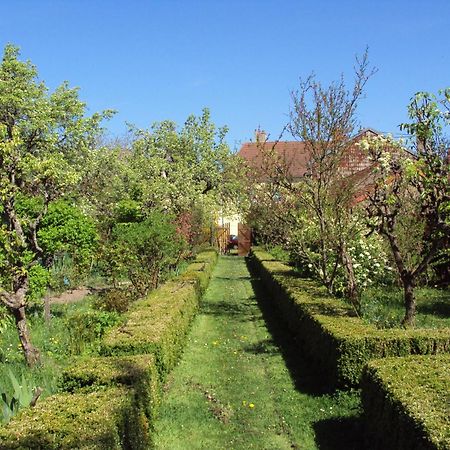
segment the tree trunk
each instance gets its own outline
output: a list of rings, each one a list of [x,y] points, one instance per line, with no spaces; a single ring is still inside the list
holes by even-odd
[[[346,295],[349,299],[353,305],[357,314],[360,315],[360,302],[358,288],[356,279],[354,271],[352,259],[348,253],[347,254],[345,243],[341,247],[341,255],[342,263],[346,272]]]
[[[25,306],[23,305],[17,308],[11,308],[12,313],[15,319],[16,325],[18,331],[19,337],[25,357],[27,364],[31,367],[35,366],[39,362],[40,358],[39,352],[32,344],[30,339],[30,335],[26,320]]]
[[[27,324],[25,309],[26,303],[26,292],[27,294],[29,284],[28,275],[25,274],[18,277],[14,280],[14,292],[7,292],[0,289],[0,299],[8,308],[15,320],[16,326],[21,344],[27,364],[32,367],[40,361],[40,356],[39,352],[31,343],[29,330]]]
[[[416,310],[416,302],[414,292],[414,283],[412,277],[406,277],[402,279],[404,290],[404,297],[405,315],[402,321],[402,325],[406,327],[414,325]]]

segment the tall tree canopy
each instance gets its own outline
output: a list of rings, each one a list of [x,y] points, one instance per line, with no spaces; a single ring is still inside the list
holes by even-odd
[[[87,117],[85,104],[78,98],[78,90],[71,88],[65,82],[51,94],[43,82],[38,80],[36,68],[29,62],[19,61],[19,48],[7,44],[0,67],[0,233],[0,299],[13,313],[24,352],[28,363],[32,366],[39,358],[38,352],[31,344],[27,327],[25,309],[27,292],[29,288],[29,274],[31,267],[40,262],[43,252],[38,237],[38,230],[51,202],[67,194],[81,181],[83,162],[94,146],[101,129],[100,122],[111,115],[109,111]],[[18,207],[23,200],[33,201],[34,207],[29,210]]]

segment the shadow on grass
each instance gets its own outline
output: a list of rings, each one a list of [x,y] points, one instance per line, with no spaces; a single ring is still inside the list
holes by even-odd
[[[316,422],[313,426],[315,432],[317,445],[320,450],[339,450],[343,449],[348,450],[360,450],[364,447],[361,417],[355,416],[354,417],[350,417],[327,419]]]
[[[428,314],[439,317],[444,318],[450,318],[450,301],[446,300],[435,300],[426,303],[422,303],[417,306],[418,313],[424,314]]]
[[[250,304],[246,302],[232,304],[224,301],[218,301],[214,302],[208,301],[200,301],[200,310],[202,314],[220,317],[232,316],[234,320],[238,320],[244,322],[249,322],[259,320],[259,317],[253,314],[250,309]]]
[[[251,281],[256,297],[259,306],[269,332],[272,337],[272,341],[276,347],[281,353],[297,390],[310,395],[318,396],[332,392],[327,382],[322,378],[320,373],[307,358],[303,355],[293,333],[289,330],[287,325],[271,302],[267,290],[259,278],[254,277]],[[260,349],[256,349],[262,353],[269,349],[268,345],[263,343]],[[272,352],[275,350],[268,350]]]
[[[215,280],[228,282],[232,280],[235,281],[240,280],[244,280],[248,281],[252,278],[249,276],[235,276],[227,277],[215,276],[214,279]]]
[[[280,350],[272,339],[267,339],[259,342],[258,343],[246,346],[243,347],[244,351],[255,354],[255,355],[262,354],[268,354],[270,355],[279,353]]]

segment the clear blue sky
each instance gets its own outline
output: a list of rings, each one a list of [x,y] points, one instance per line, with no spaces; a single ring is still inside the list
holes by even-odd
[[[232,148],[253,137],[254,129],[259,125],[276,138],[286,122],[290,106],[290,91],[296,88],[299,78],[314,71],[322,82],[331,82],[343,73],[351,83],[354,56],[369,46],[370,60],[379,70],[369,83],[359,111],[360,124],[386,132],[398,132],[398,124],[406,119],[406,106],[410,97],[418,90],[436,91],[450,85],[450,0],[341,0],[279,1],[273,0],[146,1],[128,0],[2,0],[1,4],[0,45],[10,42],[20,46],[23,59],[30,59],[37,67],[41,77],[51,89],[67,79],[72,86],[80,86],[80,95],[92,112],[108,108],[117,109],[119,114],[107,125],[112,135],[124,135],[126,121],[145,128],[155,121],[170,119],[182,124],[190,113],[200,114],[202,107],[210,107],[215,124],[230,126],[228,141]]]

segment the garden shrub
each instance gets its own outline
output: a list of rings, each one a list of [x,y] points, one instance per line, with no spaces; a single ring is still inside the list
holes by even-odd
[[[105,290],[99,293],[97,298],[93,301],[93,306],[103,311],[123,313],[127,311],[130,305],[133,300],[133,296],[131,295],[130,291],[122,289],[116,288]]]
[[[330,296],[317,282],[299,277],[297,273],[289,267],[275,260],[269,253],[254,249],[250,264],[252,270],[257,272],[270,290],[279,309],[290,327],[296,334],[305,352],[317,365],[330,384],[343,387],[358,385],[364,365],[371,359],[389,356],[404,356],[412,354],[433,354],[450,352],[450,332],[449,328],[437,329],[394,329],[380,330],[356,317],[352,308],[342,300]]]
[[[123,326],[112,329],[107,332],[102,342],[101,354],[107,356],[151,353],[155,355],[157,368],[162,379],[174,366],[184,345],[186,333],[198,307],[199,299],[207,284],[213,267],[217,259],[216,251],[212,250],[198,255],[197,259],[189,266],[184,274],[175,280],[167,282],[158,289],[150,293],[147,298],[139,300],[134,303],[125,317],[126,322]]]
[[[44,217],[38,232],[39,243],[43,249],[45,266],[49,267],[55,263],[52,272],[54,277],[53,287],[68,288],[64,283],[65,273],[59,273],[58,267],[65,264],[65,259],[70,256],[70,285],[75,286],[85,277],[89,270],[98,245],[99,236],[94,222],[77,207],[64,200],[57,200],[49,204],[48,212]]]
[[[47,290],[48,285],[50,281],[50,275],[48,271],[43,267],[39,264],[35,264],[30,268],[28,272],[29,276],[29,289],[27,295],[27,300],[30,302],[35,302],[41,299],[45,294]]]
[[[364,436],[366,440],[366,448],[383,449],[391,448],[396,450],[435,449],[450,449],[450,355],[423,355],[400,358],[387,358],[371,361],[365,369],[362,379],[362,402],[364,410]]]
[[[120,385],[127,386],[133,389],[136,404],[139,404],[149,421],[149,425],[152,429],[160,401],[160,393],[159,376],[156,367],[154,355],[138,355],[136,356],[114,357],[96,357],[81,359],[64,370],[59,385],[60,390],[73,393],[81,389],[86,392],[100,390],[108,387]]]
[[[94,341],[102,338],[108,328],[110,328],[122,322],[122,319],[117,312],[97,311],[93,310],[83,311],[76,310],[68,315],[66,319],[68,334],[68,339],[69,351],[73,354],[81,354],[88,344]]]
[[[105,449],[147,449],[150,444],[150,437],[149,428],[145,414],[135,400],[129,389],[124,387],[112,387],[92,392],[83,392],[58,394],[39,401],[34,408],[25,409],[12,419],[5,428],[0,428],[0,448],[7,450],[12,449]]]
[[[106,263],[106,271],[109,277],[116,281],[121,278],[128,278],[131,282],[138,295],[143,296],[158,286],[161,276],[171,268],[177,265],[185,247],[185,242],[177,232],[170,216],[154,210],[143,222],[117,223],[113,230],[112,240],[105,250],[104,258]]]

